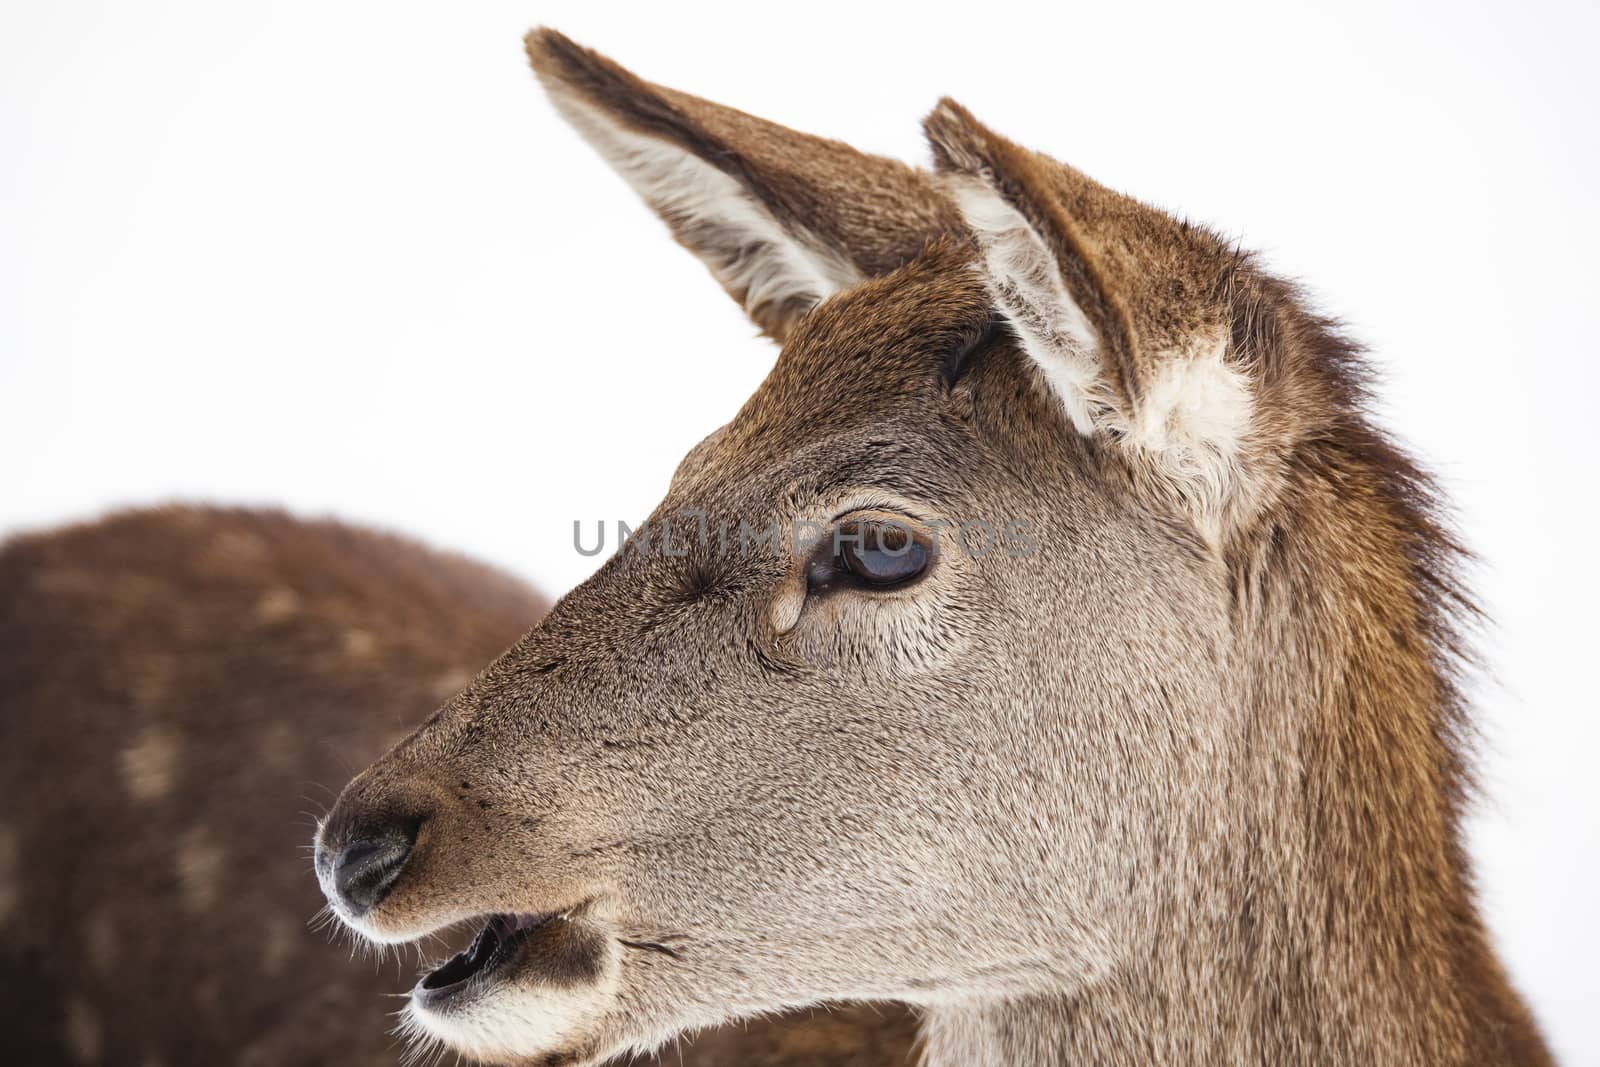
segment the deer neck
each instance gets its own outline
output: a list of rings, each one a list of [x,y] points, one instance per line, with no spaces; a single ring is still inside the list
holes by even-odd
[[[1217,788],[1194,802],[1216,806],[1215,832],[1175,860],[1199,875],[1153,891],[1150,918],[1113,969],[1080,990],[934,1006],[927,1013],[925,1066],[1193,1063],[1543,1064],[1551,1062],[1530,1016],[1499,967],[1474,906],[1457,824],[1464,791],[1456,694],[1450,682],[1451,547],[1414,496],[1426,492],[1402,457],[1384,457],[1399,470],[1374,470],[1358,442],[1320,460],[1372,481],[1367,514],[1315,482],[1302,488],[1275,527],[1230,559],[1240,690]]]
[[[1486,951],[1473,958],[1459,946],[1426,950],[1413,941],[1414,957],[1398,965],[1378,937],[1333,944],[1302,928],[1300,944],[1282,943],[1294,925],[1282,911],[1271,924],[1241,906],[1229,942],[1216,931],[1202,941],[1178,941],[1197,933],[1191,925],[1167,950],[1116,971],[1082,992],[939,1005],[926,1010],[922,1067],[1041,1067],[1045,1065],[1250,1064],[1550,1064],[1534,1025]]]

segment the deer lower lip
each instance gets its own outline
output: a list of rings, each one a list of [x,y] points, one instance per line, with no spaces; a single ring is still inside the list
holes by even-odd
[[[413,994],[433,1005],[455,997],[471,985],[477,984],[516,956],[535,932],[557,917],[557,912],[538,914],[498,914],[491,916],[469,947],[423,977]]]

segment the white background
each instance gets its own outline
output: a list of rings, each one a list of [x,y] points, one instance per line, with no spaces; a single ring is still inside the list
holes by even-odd
[[[1382,5],[1050,4],[911,5],[881,15],[862,4],[739,4],[720,14],[660,3],[629,11],[594,4],[8,3],[0,24],[0,533],[169,498],[268,503],[398,528],[508,567],[560,592],[592,568],[571,546],[572,519],[640,519],[660,495],[680,454],[734,412],[774,359],[722,292],[551,112],[524,67],[521,32],[547,22],[658,80],[869,149],[921,160],[918,119],[944,92],[991,124],[1116,186],[1235,234],[1310,288],[1376,350],[1386,419],[1441,472],[1483,564],[1476,581],[1498,624],[1482,640],[1493,679],[1477,687],[1487,734],[1483,809],[1472,830],[1496,941],[1563,1056],[1600,1062],[1597,895],[1600,744],[1595,691],[1595,391],[1597,11],[1594,3]]]

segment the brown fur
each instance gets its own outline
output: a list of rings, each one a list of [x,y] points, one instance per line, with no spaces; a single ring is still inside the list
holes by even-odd
[[[172,507],[14,539],[0,553],[0,773],[14,801],[0,820],[0,963],[6,1062],[22,1064],[391,1064],[401,1052],[389,1031],[390,996],[410,988],[415,960],[351,963],[349,950],[307,924],[322,904],[303,851],[312,818],[354,768],[376,756],[546,611],[541,597],[503,573],[387,535],[270,512]],[[888,1064],[910,1048],[910,1019],[893,1008],[755,1023],[682,1044],[684,1064]]]
[[[932,235],[960,233],[960,219],[950,204],[933,194],[927,175],[900,162],[866,154],[842,143],[799,133],[724,106],[644,81],[614,62],[553,32],[529,36],[528,52],[541,79],[599,102],[609,117],[636,132],[659,138],[731,175],[785,226],[809,232],[814,239],[837,251],[865,276],[882,275],[913,258]],[[663,215],[679,242],[706,261],[736,301],[749,307],[748,291],[722,277],[719,246],[730,239],[725,229],[669,212]],[[753,319],[770,335],[781,342],[809,304],[802,301],[750,309]]]
[[[528,39],[535,70],[559,106],[784,348],[771,375],[734,419],[689,454],[652,522],[820,521],[877,508],[913,524],[1025,515],[1035,523],[1037,552],[976,556],[945,548],[913,586],[817,592],[800,550],[624,552],[555,607],[545,623],[348,788],[320,834],[322,863],[364,835],[412,827],[417,837],[395,883],[366,915],[343,914],[368,937],[403,940],[472,913],[573,908],[562,921],[603,936],[589,984],[555,994],[536,960],[463,1005],[416,1018],[458,1049],[581,1064],[698,1025],[809,1000],[892,999],[923,1005],[928,1064],[1167,1063],[1545,1064],[1549,1053],[1494,956],[1473,902],[1460,830],[1470,736],[1456,681],[1469,606],[1429,480],[1366,416],[1366,370],[1357,349],[1294,292],[1214,234],[1159,213],[995,134],[948,100],[926,122],[939,174],[910,172],[644,82],[548,30]]]
[[[507,1047],[568,1063],[656,1040],[680,1027],[810,998],[896,998],[924,1005],[930,1064],[1213,1062],[1547,1063],[1538,1029],[1501,972],[1475,909],[1459,831],[1469,736],[1456,687],[1467,602],[1429,480],[1367,421],[1363,358],[1341,334],[1233,246],[1006,141],[948,100],[927,121],[939,176],[912,173],[649,84],[547,30],[530,36],[530,58],[557,104],[785,349],[742,413],[688,457],[653,522],[692,512],[718,520],[820,518],[873,501],[910,521],[1021,514],[1040,520],[1040,551],[1025,561],[942,552],[925,580],[894,593],[809,594],[804,561],[783,548],[744,558],[700,548],[685,561],[624,552],[412,738],[352,783],[322,835],[325,847],[400,818],[423,827],[400,880],[357,927],[374,937],[409,937],[463,912],[583,903],[578,925],[675,946],[669,960],[610,952],[586,1002],[551,1000],[537,968],[434,1027],[460,1049]],[[471,813],[446,784],[494,781],[494,816]],[[951,227],[946,195],[964,197],[981,265]],[[985,339],[992,297],[1011,329]],[[735,284],[743,272],[771,283],[756,297]]]
[[[547,30],[529,38],[534,67],[562,111],[617,166],[784,351],[743,410],[687,456],[652,523],[819,522],[889,512],[925,535],[941,520],[1029,518],[1034,552],[966,554],[946,541],[917,582],[885,591],[813,580],[814,555],[784,542],[733,553],[689,540],[685,554],[626,550],[556,605],[542,623],[348,786],[318,832],[318,869],[344,920],[370,938],[402,942],[486,913],[559,913],[539,935],[560,953],[527,953],[453,1007],[411,1009],[420,1026],[467,1054],[542,1064],[588,1064],[707,1026],[810,1003],[898,1001],[922,1007],[928,1065],[1231,1063],[1546,1064],[1549,1053],[1493,954],[1475,906],[1459,828],[1471,739],[1456,682],[1469,607],[1429,481],[1367,418],[1363,358],[1295,292],[1210,232],[1172,219],[1002,138],[948,101],[926,123],[938,173],[915,172],[645,82]],[[407,843],[392,885],[359,912],[334,884],[334,860],[377,834]],[[1222,386],[1242,424],[1200,420],[1178,463],[1162,437],[1190,426],[1162,389],[1193,371]],[[1017,216],[1037,263],[1001,247],[960,196]],[[1044,299],[1083,315],[1054,335]],[[1089,384],[1057,371],[1081,356],[1094,356]]]
[[[1456,682],[1465,655],[1461,627],[1477,614],[1456,573],[1462,550],[1438,518],[1437,494],[1430,479],[1366,418],[1367,372],[1358,350],[1327,320],[1307,311],[1297,292],[1209,233],[1106,190],[1076,171],[993,135],[954,102],[944,101],[927,123],[940,167],[955,171],[990,170],[1051,243],[1072,291],[1097,325],[1122,392],[1134,403],[1159,354],[1221,320],[1230,332],[1232,359],[1249,373],[1257,400],[1249,507],[1236,509],[1218,550],[1228,575],[1248,686],[1251,788],[1270,790],[1250,808],[1248,844],[1213,859],[1233,868],[1243,906],[1235,931],[1208,930],[1200,941],[1214,958],[1165,961],[1168,981],[1231,983],[1238,999],[1221,998],[1201,1044],[1158,1048],[1161,1059],[1201,1059],[1237,1026],[1237,1047],[1271,1058],[1287,1046],[1315,1061],[1394,1057],[1434,1063],[1545,1062],[1549,1056],[1490,948],[1473,904],[1459,825],[1470,784],[1464,762],[1472,737]],[[1329,1004],[1361,1025],[1335,1035],[1324,1031]],[[1081,1022],[1112,996],[1085,998],[1075,1012]],[[1100,1052],[1075,1037],[1080,1054]],[[1301,944],[1314,931],[1317,950]]]

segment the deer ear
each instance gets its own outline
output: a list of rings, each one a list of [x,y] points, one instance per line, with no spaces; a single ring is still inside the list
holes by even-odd
[[[1045,176],[1033,154],[990,131],[953,100],[944,99],[923,123],[936,165],[983,254],[986,277],[997,306],[1058,395],[1077,431],[1088,435],[1111,414],[1127,418],[1139,393],[1132,327],[1124,304],[1113,294],[1085,240],[1049,193]]]
[[[959,104],[945,98],[923,123],[940,175],[982,252],[982,266],[993,300],[1060,401],[1077,432],[1108,437],[1129,451],[1162,487],[1184,498],[1202,518],[1214,520],[1235,480],[1251,419],[1251,393],[1246,375],[1228,361],[1229,311],[1216,295],[1231,257],[1212,235],[1101,187],[1065,165],[1016,145],[983,126]]]
[[[533,68],[560,112],[667,223],[678,241],[697,255],[761,329],[781,342],[797,320],[822,299],[869,276],[886,273],[915,257],[931,236],[960,230],[959,218],[928,175],[896,161],[861,153],[846,145],[800,133],[707,101],[646,82],[607,58],[547,28],[530,32],[525,42]]]

